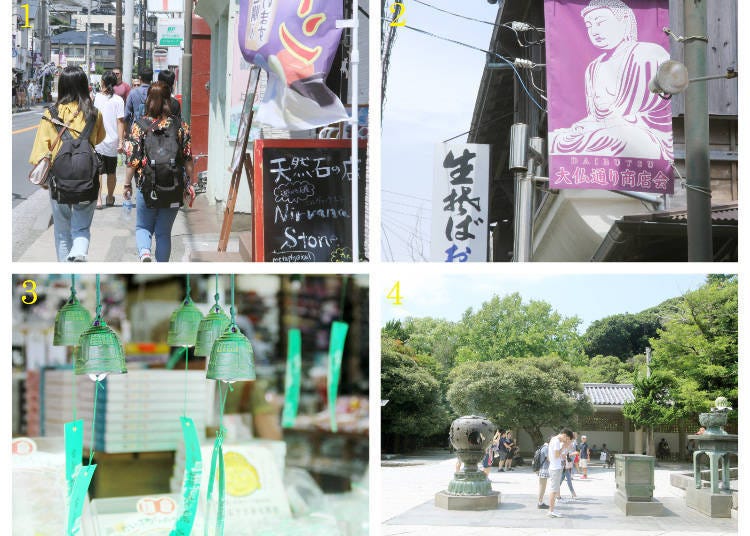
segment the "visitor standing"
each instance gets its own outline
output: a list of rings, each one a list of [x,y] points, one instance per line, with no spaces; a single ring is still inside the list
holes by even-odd
[[[549,466],[550,464],[548,454],[549,443],[545,442],[540,450],[541,456],[540,455],[541,465],[538,474],[538,481],[539,485],[538,494],[538,509],[544,509],[548,508],[548,505],[544,503],[544,496],[546,491],[547,483],[549,476]]]
[[[155,257],[158,262],[168,262],[171,254],[171,230],[184,196],[189,196],[191,206],[195,196],[191,145],[188,125],[172,115],[169,103],[170,94],[168,86],[162,82],[156,82],[149,87],[144,116],[136,121],[131,128],[125,147],[127,164],[124,193],[126,199],[130,199],[132,192],[132,179],[136,175],[136,243],[140,260],[144,262],[151,262],[152,240],[155,236]],[[129,95],[132,99],[135,90]]]
[[[101,113],[106,134],[105,139],[95,147],[100,156],[102,163],[101,175],[106,175],[107,187],[106,206],[114,206],[115,202],[114,191],[116,184],[116,169],[118,152],[122,152],[125,134],[124,109],[124,103],[121,97],[114,93],[114,88],[117,82],[117,76],[111,71],[106,71],[102,77],[103,91],[95,95],[94,105]],[[105,187],[101,183],[98,196],[97,208],[102,209],[102,191]]]
[[[579,454],[580,458],[579,462],[582,473],[581,479],[586,479],[588,478],[587,474],[588,464],[590,460],[591,450],[587,442],[587,436],[582,434],[581,439],[581,443],[579,446]]]
[[[505,471],[513,471],[512,465],[514,454],[516,449],[516,445],[513,438],[511,430],[507,430],[505,436],[505,447],[507,452],[504,467]]]
[[[34,165],[50,152],[52,156],[49,183],[56,249],[58,261],[69,261],[82,262],[87,259],[90,236],[90,229],[99,188],[98,161],[93,146],[104,140],[106,134],[102,121],[102,117],[91,101],[88,91],[88,80],[83,70],[77,66],[68,66],[63,69],[58,82],[58,94],[56,104],[45,110],[40,123],[29,160]],[[75,154],[69,151],[71,144],[68,139],[68,135],[74,140],[85,134],[92,147],[80,145]],[[53,146],[62,125],[69,125],[59,144]]]
[[[174,96],[174,91],[175,73],[170,70],[161,70],[158,75],[158,80],[164,82],[169,86],[171,95],[170,100],[170,105],[172,112],[172,114],[181,119],[181,107],[180,103]]]
[[[549,502],[548,516],[553,517],[563,517],[563,515],[555,511],[555,506],[561,483],[564,466],[564,461],[565,453],[569,444],[573,438],[573,433],[569,428],[564,428],[561,432],[550,439],[548,447],[549,467],[549,479],[550,489],[548,498]]]

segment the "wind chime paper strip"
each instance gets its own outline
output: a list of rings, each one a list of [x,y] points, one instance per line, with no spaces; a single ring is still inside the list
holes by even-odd
[[[75,536],[81,533],[81,516],[89,487],[97,466],[97,465],[80,466],[74,477],[74,483],[69,505],[68,522],[68,536]]]
[[[670,59],[669,39],[662,29],[669,26],[668,0],[545,0],[549,142],[549,175],[551,188],[622,190],[670,194],[674,191],[671,164],[673,157],[672,116],[670,101],[650,92],[648,85],[659,65]]]
[[[190,536],[195,519],[199,500],[202,471],[202,463],[200,445],[195,425],[191,418],[184,416],[180,418],[182,427],[185,450],[185,469],[182,489],[183,505],[183,511],[177,521],[174,529],[170,532],[170,536]]]
[[[329,348],[328,377],[328,399],[331,430],[337,433],[336,408],[336,403],[341,371],[341,367],[345,341],[349,326],[347,322],[335,321],[332,323]]]
[[[285,401],[282,416],[282,428],[290,428],[294,426],[298,411],[301,381],[301,333],[299,329],[290,329],[288,333],[288,348],[287,365],[285,377]]]
[[[336,27],[336,21],[343,19],[343,3],[339,0],[296,1],[266,0],[241,0],[238,37],[240,49],[245,60],[260,66],[269,73],[264,99],[255,117],[257,122],[291,130],[303,130],[323,126],[349,118],[340,100],[327,86],[325,82],[341,38],[342,30]]]
[[[208,481],[208,487],[206,496],[207,510],[209,510],[206,516],[204,528],[204,535],[209,536],[210,513],[211,501],[213,493],[217,462],[219,466],[219,483],[218,505],[216,521],[216,530],[212,536],[220,536],[223,534],[224,518],[224,492],[223,488],[224,482],[223,440],[223,429],[220,429],[215,440],[212,455]]]
[[[71,495],[73,491],[75,473],[78,467],[81,466],[83,453],[83,444],[84,420],[80,419],[63,424],[64,426],[65,458],[66,460],[66,477],[68,484],[68,494]]]

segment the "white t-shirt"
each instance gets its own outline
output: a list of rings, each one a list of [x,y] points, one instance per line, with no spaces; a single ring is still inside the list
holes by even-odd
[[[563,468],[562,463],[562,458],[561,453],[563,448],[561,440],[556,436],[555,436],[550,440],[548,448],[549,470],[558,470]],[[560,453],[557,452],[559,449]]]
[[[95,147],[96,151],[100,154],[106,156],[113,157],[117,156],[117,151],[119,139],[118,131],[117,127],[118,119],[124,118],[124,104],[123,100],[120,96],[116,95],[109,96],[103,93],[97,93],[94,102],[95,107],[101,112],[104,126],[106,133],[105,139]]]

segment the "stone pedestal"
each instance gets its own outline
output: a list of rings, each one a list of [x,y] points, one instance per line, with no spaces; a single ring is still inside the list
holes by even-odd
[[[501,494],[497,491],[492,491],[487,495],[464,496],[452,494],[445,490],[435,494],[435,505],[441,508],[452,510],[467,510],[471,511],[490,510],[495,509],[499,506]]]
[[[709,489],[697,489],[690,487],[686,491],[685,497],[687,506],[696,510],[707,516],[714,518],[730,518],[732,514],[732,509],[733,499],[731,494],[727,493],[714,493]]]
[[[653,499],[649,501],[639,501],[629,500],[624,493],[617,491],[614,496],[614,501],[616,506],[625,513],[626,516],[660,516],[663,512],[663,504],[657,500]]]

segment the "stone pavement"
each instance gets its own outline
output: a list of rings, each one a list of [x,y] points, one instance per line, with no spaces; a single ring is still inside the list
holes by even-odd
[[[461,512],[444,510],[434,506],[434,494],[447,487],[455,467],[455,458],[445,451],[427,451],[415,456],[400,456],[381,462],[382,534],[390,536],[427,534],[431,536],[445,536],[459,534],[463,536],[497,536],[499,528],[509,528],[508,534],[527,536],[548,535],[594,535],[621,536],[635,534],[642,536],[673,536],[691,534],[726,536],[738,534],[737,519],[710,519],[687,507],[683,499],[684,492],[669,484],[669,472],[689,469],[687,465],[661,464],[655,472],[655,496],[665,507],[664,515],[659,517],[644,517],[626,516],[614,505],[613,496],[615,489],[614,470],[595,465],[589,469],[589,480],[574,478],[573,485],[579,500],[564,502],[556,509],[566,517],[556,519],[547,517],[547,511],[536,507],[537,478],[528,465],[500,474],[495,467],[490,475],[493,489],[501,492],[501,504],[497,510],[481,512]],[[571,495],[564,482],[561,489],[564,498]]]
[[[249,245],[251,218],[248,214],[235,214],[226,254],[220,254],[216,252],[224,211],[223,203],[210,204],[206,194],[198,194],[192,208],[183,207],[179,212],[172,230],[172,247],[170,261],[212,260],[217,261],[240,261],[240,237],[245,245]],[[40,189],[13,209],[13,260],[19,262],[56,262],[55,245],[48,191]],[[117,171],[118,182],[115,191],[115,206],[95,211],[91,229],[91,238],[88,261],[139,262],[135,244],[135,206],[128,220],[124,216],[122,209],[122,185],[124,181],[124,167],[118,166]]]

